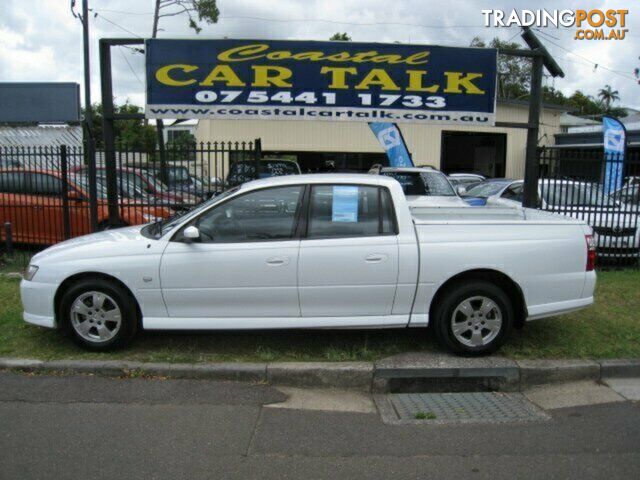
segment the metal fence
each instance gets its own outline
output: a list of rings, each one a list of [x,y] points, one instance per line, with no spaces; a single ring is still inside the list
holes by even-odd
[[[605,156],[602,149],[575,149],[549,148],[540,150],[539,155],[540,180],[538,202],[541,209],[584,220],[594,229],[599,267],[605,267],[621,265],[638,267],[640,257],[640,152],[636,151],[627,152],[626,155]]]
[[[255,166],[260,157],[260,140],[240,142],[215,142],[169,147],[163,150],[143,151],[121,144],[117,146],[115,166],[104,161],[104,152],[98,151],[96,155],[95,200],[92,201],[90,174],[81,147],[0,147],[0,238],[4,262],[26,263],[34,251],[67,239],[109,228],[114,225],[135,225],[169,217],[192,208],[199,203],[221,192],[231,184],[255,178]],[[116,205],[117,219],[110,218],[109,203]],[[97,216],[92,222],[91,211]],[[247,170],[252,178],[245,178]]]

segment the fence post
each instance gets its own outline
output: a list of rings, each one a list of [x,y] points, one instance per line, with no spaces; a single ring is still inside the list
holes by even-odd
[[[529,103],[529,110],[526,146],[525,173],[524,179],[523,206],[529,208],[537,208],[537,200],[539,169],[537,153],[537,149],[539,130],[539,120],[542,102],[542,78],[544,61],[542,53],[538,52],[533,58],[532,64],[531,85],[531,89]]]
[[[12,226],[10,222],[5,222],[4,226],[5,232],[5,248],[7,256],[8,257],[12,257],[13,255],[13,247],[12,230]]]
[[[114,114],[113,93],[110,44],[107,39],[100,39],[99,44],[102,95],[103,117],[104,159],[105,166],[109,224],[112,228],[120,226],[120,222],[118,194],[117,171],[115,149]]]
[[[67,145],[62,145],[60,148],[60,162],[61,174],[63,179],[62,184],[63,227],[65,241],[71,237],[69,204],[68,191],[68,172],[67,149]]]
[[[260,179],[260,162],[262,154],[261,141],[260,137],[259,139],[255,139],[254,144],[254,151],[255,171],[255,175],[256,179]]]

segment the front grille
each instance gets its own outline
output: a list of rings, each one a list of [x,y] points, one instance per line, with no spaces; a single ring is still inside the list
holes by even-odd
[[[599,235],[604,236],[622,237],[629,236],[635,236],[636,228],[632,227],[594,227],[594,231]]]

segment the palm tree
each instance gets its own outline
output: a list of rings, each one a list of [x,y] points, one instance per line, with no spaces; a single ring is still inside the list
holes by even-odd
[[[620,99],[618,90],[612,90],[610,85],[605,85],[605,87],[599,90],[598,95],[604,106],[606,112],[609,112],[611,103],[612,103]]]

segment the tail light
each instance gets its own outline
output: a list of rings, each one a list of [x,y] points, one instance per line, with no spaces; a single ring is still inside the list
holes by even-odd
[[[587,248],[587,254],[586,271],[592,271],[595,269],[596,253],[596,243],[593,235],[585,235],[585,237]]]

